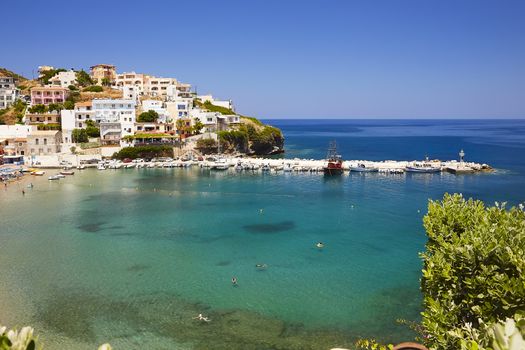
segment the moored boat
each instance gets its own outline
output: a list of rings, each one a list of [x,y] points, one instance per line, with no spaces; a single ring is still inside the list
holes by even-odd
[[[211,167],[211,169],[216,170],[226,170],[229,168],[229,164],[225,158],[220,158],[215,161],[215,162]]]
[[[34,171],[30,173],[32,174],[31,175],[39,176],[43,176],[45,173],[45,171]]]
[[[438,167],[433,165],[429,163],[413,163],[413,165],[408,166],[408,164],[405,168],[406,173],[407,172],[416,173],[434,173],[441,172],[441,167]]]
[[[350,167],[350,171],[357,172],[377,172],[380,170],[376,167],[369,167],[362,163],[360,163],[356,166]]]
[[[336,142],[332,140],[329,147],[327,157],[327,165],[323,167],[324,174],[328,176],[340,175],[343,173],[342,160],[341,155],[337,154]]]
[[[62,175],[74,175],[74,171],[68,170],[64,170],[59,173]]]
[[[49,175],[48,180],[58,180],[61,178],[56,175],[52,175],[54,176],[50,176]]]

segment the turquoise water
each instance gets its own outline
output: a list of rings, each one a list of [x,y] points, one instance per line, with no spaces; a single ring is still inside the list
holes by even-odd
[[[354,174],[328,179],[314,174],[260,174],[212,171],[200,169],[128,169],[105,171],[87,170],[56,182],[33,177],[34,188],[21,195],[23,185],[13,184],[0,193],[1,226],[0,233],[0,324],[34,326],[47,349],[93,349],[98,344],[109,342],[117,348],[138,349],[327,349],[338,346],[350,347],[357,337],[373,337],[386,341],[409,340],[411,332],[394,321],[399,318],[418,320],[421,298],[418,288],[421,267],[418,253],[424,249],[425,237],[421,222],[429,198],[439,198],[446,192],[462,192],[491,201],[507,196],[512,203],[523,200],[523,171],[519,167],[488,174],[457,176],[446,174],[387,175],[375,174]],[[200,312],[213,319],[209,324],[192,320]],[[288,137],[292,151],[300,138]],[[267,270],[259,271],[254,266],[259,263],[268,264]],[[314,248],[317,241],[325,242],[324,250]],[[238,286],[234,287],[229,280],[237,276]],[[396,158],[386,151],[384,158]],[[502,192],[508,186],[515,190]],[[351,146],[342,141],[342,148]]]

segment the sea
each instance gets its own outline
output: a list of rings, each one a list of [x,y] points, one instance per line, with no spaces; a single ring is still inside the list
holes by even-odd
[[[525,202],[525,120],[303,120],[265,120],[283,130],[286,139],[284,159],[324,159],[330,141],[335,140],[344,159],[387,160],[458,159],[460,150],[465,150],[465,160],[489,164],[495,171],[468,175],[352,173],[327,178],[320,174],[219,171],[198,168],[85,170],[55,182],[46,179],[57,170],[47,170],[45,177],[33,177],[0,189],[0,325],[11,327],[32,326],[45,349],[94,349],[107,342],[115,349],[312,349],[351,348],[356,340],[365,337],[393,343],[414,339],[415,334],[409,325],[420,320],[422,298],[419,288],[422,264],[418,254],[425,249],[426,236],[422,222],[429,200],[440,200],[445,193],[462,193],[464,197],[483,200],[487,205],[505,202],[508,207]],[[201,313],[209,322],[195,319]],[[317,241],[325,244],[323,249],[316,248]]]

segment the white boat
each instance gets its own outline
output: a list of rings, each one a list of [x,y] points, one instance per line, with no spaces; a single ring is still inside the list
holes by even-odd
[[[86,168],[85,165],[82,164],[82,165],[77,166],[77,169],[80,170],[84,170]]]
[[[97,167],[98,170],[106,170],[106,168],[103,164],[99,164]]]
[[[60,173],[54,176],[57,176],[55,177],[61,178],[65,178],[66,176]]]
[[[59,173],[62,175],[74,175],[74,171],[68,170],[64,170]]]
[[[58,180],[61,178],[56,175],[54,175],[49,177],[48,176],[48,180]]]
[[[211,169],[216,170],[227,170],[229,167],[229,165],[226,159],[224,158],[220,158],[215,161],[215,162],[211,167]]]
[[[439,167],[435,167],[429,164],[427,165],[423,164],[423,165],[416,164],[412,166],[406,166],[405,170],[406,172],[417,173],[434,173],[441,172],[441,168]]]
[[[235,170],[237,171],[241,171],[243,170],[243,166],[241,162],[239,161],[235,166]]]
[[[30,173],[32,174],[31,175],[39,176],[43,176],[45,173],[45,171],[34,171]]]
[[[376,167],[369,167],[362,163],[360,163],[356,166],[350,166],[350,171],[357,172],[377,172],[380,170]]]
[[[263,166],[262,164],[261,170],[264,172],[270,171],[271,169],[269,164],[264,164]]]
[[[293,169],[290,163],[288,163],[283,167],[283,171],[286,172],[292,172]]]

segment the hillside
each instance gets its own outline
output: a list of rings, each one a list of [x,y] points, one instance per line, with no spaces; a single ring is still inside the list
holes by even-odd
[[[241,115],[227,108],[214,105],[208,102],[203,103],[195,98],[194,105],[212,112],[217,112],[226,115],[236,114],[240,116],[241,124],[233,130],[229,131],[222,131],[218,133],[223,151],[234,153],[237,152],[247,153],[255,155],[266,155],[284,153],[284,137],[281,130],[275,127],[263,123],[256,118]]]
[[[19,84],[24,82],[28,80],[28,79],[22,76],[7,69],[2,67],[0,67],[0,75],[4,75],[9,77],[13,77],[17,79]]]

